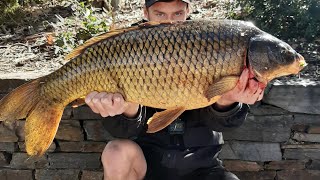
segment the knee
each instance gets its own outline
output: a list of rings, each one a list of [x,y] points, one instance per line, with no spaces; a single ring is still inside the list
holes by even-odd
[[[113,177],[118,177],[114,179],[123,179],[122,175],[123,176],[125,176],[130,174],[132,169],[136,171],[138,171],[137,175],[142,176],[142,175],[146,168],[145,161],[141,148],[134,142],[130,140],[126,140],[123,139],[119,140],[114,140],[109,142],[106,146],[102,154],[101,159],[105,173],[106,176]]]
[[[137,151],[136,149],[140,147],[132,141],[123,139],[120,140],[115,140],[108,142],[104,150],[103,149],[101,160],[102,158],[102,162],[108,161],[111,159],[123,157],[125,157],[127,158],[131,156],[132,152]]]
[[[114,140],[109,142],[106,146],[102,154],[101,159],[104,168],[112,166],[112,167],[117,168],[115,167],[128,168],[122,166],[131,166],[136,160],[140,161],[145,158],[144,157],[142,151],[138,144],[130,140],[124,139],[120,139],[118,140]]]

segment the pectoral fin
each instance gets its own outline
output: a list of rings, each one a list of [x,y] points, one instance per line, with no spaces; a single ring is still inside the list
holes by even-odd
[[[239,77],[237,76],[229,76],[221,79],[213,84],[210,85],[207,90],[205,94],[205,95],[208,100],[208,101],[212,98],[216,96],[222,95],[223,94],[228,91],[233,89],[236,85],[239,79]]]
[[[177,118],[185,111],[185,108],[183,107],[179,107],[174,109],[169,109],[159,112],[156,113],[147,121],[148,127],[147,133],[153,133],[161,130],[170,124]]]

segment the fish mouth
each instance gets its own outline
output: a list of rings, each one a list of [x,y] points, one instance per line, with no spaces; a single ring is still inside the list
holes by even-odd
[[[292,73],[297,74],[303,69],[303,68],[307,66],[307,64],[303,56],[298,53],[296,58],[295,59],[295,64],[294,62],[295,69],[293,70],[296,70]]]

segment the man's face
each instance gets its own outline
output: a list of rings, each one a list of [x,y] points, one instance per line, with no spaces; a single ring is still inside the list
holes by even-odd
[[[187,19],[189,12],[188,4],[179,0],[174,0],[176,1],[168,2],[157,2],[148,8],[145,8],[144,11],[145,18],[149,20],[150,21],[167,21],[165,20],[174,21],[184,21]]]

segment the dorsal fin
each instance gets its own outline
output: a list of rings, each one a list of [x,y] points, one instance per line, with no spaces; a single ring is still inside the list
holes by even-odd
[[[79,55],[88,47],[96,43],[106,39],[123,33],[129,31],[139,29],[139,27],[130,27],[130,28],[114,30],[108,32],[92,38],[88,40],[83,44],[77,47],[65,57],[65,60],[69,60],[73,58],[78,56]]]
[[[129,31],[137,30],[138,29],[142,29],[150,27],[155,26],[162,24],[169,24],[173,23],[168,21],[158,22],[151,21],[149,22],[144,23],[137,25],[139,26],[134,26],[132,27],[119,29],[113,30],[108,32],[92,38],[86,41],[83,45],[79,46],[67,55],[66,54],[65,60],[67,61],[78,56],[79,55],[88,47],[96,43],[111,37],[113,37]]]

